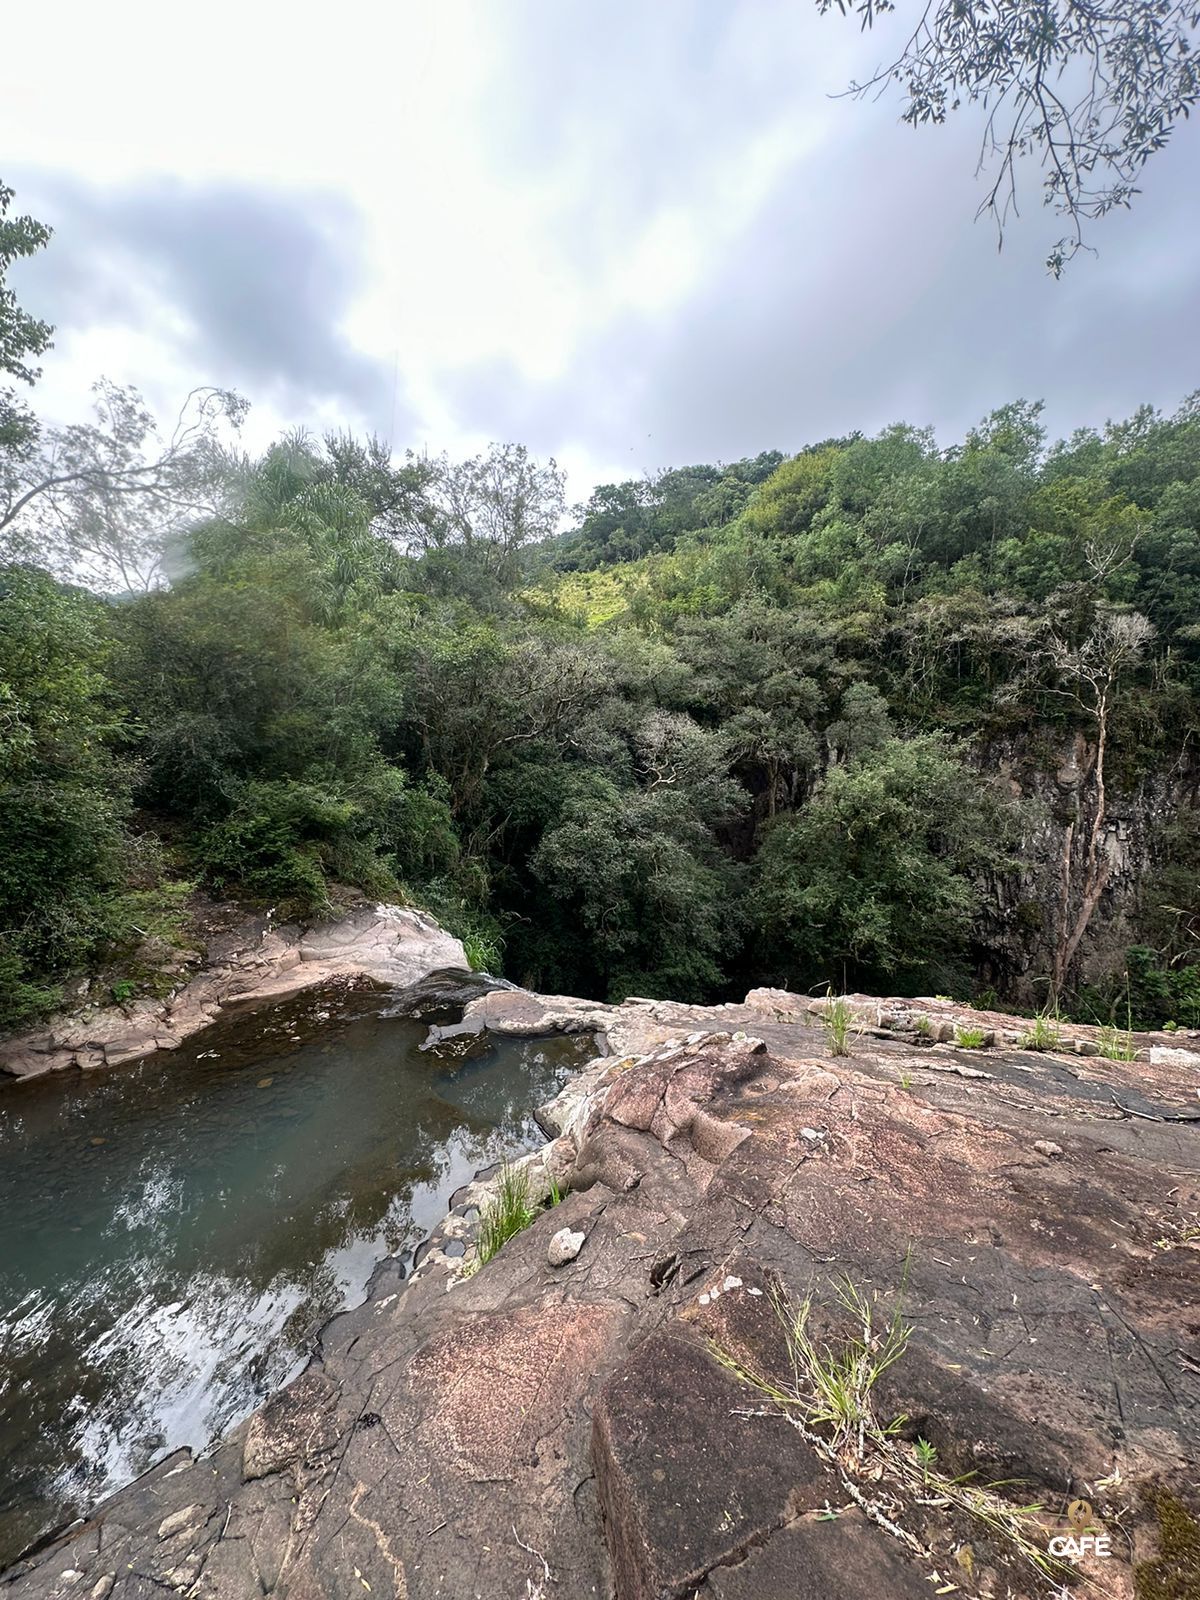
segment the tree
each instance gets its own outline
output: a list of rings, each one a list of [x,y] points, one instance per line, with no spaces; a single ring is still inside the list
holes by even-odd
[[[1047,660],[1059,683],[1050,692],[1066,697],[1092,722],[1096,737],[1085,782],[1091,790],[1081,814],[1068,823],[1063,847],[1059,901],[1059,919],[1051,979],[1051,994],[1058,998],[1109,877],[1111,864],[1102,850],[1107,809],[1105,765],[1116,693],[1123,678],[1140,662],[1155,634],[1152,624],[1141,614],[1101,609],[1088,636],[1077,647],[1057,638],[1047,648]],[[1081,832],[1084,839],[1080,870],[1074,866],[1075,849]],[[1085,816],[1090,807],[1090,826]]]
[[[27,384],[34,384],[41,371],[29,363],[50,348],[52,327],[27,313],[18,305],[14,291],[3,282],[8,269],[15,260],[32,256],[49,242],[51,229],[27,215],[8,217],[15,192],[0,183],[0,369]]]
[[[509,637],[486,624],[463,627],[434,626],[421,631],[414,642],[405,640],[406,718],[416,733],[422,762],[447,785],[455,818],[478,829],[484,820],[484,788],[495,770],[541,742],[566,742],[603,691],[603,660],[595,651],[533,635]]]
[[[168,553],[198,516],[214,514],[230,487],[229,461],[220,447],[221,423],[239,426],[247,404],[228,390],[196,389],[186,399],[170,437],[160,442],[157,424],[137,391],[102,380],[94,386],[96,422],[44,430],[26,449],[9,453],[0,469],[0,554],[9,560],[31,559],[65,577],[77,577],[102,592],[144,593],[164,581]]]
[[[941,736],[926,735],[905,741],[893,738],[846,765],[834,768],[803,812],[779,817],[768,830],[757,861],[750,913],[757,926],[763,966],[790,981],[861,981],[889,986],[942,979],[969,966],[963,959],[980,899],[979,879],[987,869],[1002,865],[1009,822],[1001,802],[959,758],[953,746]]]
[[[733,893],[737,872],[716,847],[709,821],[686,781],[654,778],[646,788],[622,789],[597,769],[588,769],[580,778],[557,823],[546,832],[531,860],[531,869],[561,917],[563,946],[553,976],[564,969],[614,1000],[639,992],[697,1001],[710,997],[723,977],[723,965],[740,941],[740,922]],[[656,743],[661,729],[649,736]]]
[[[940,124],[964,105],[980,105],[987,113],[978,166],[993,169],[979,213],[994,217],[1001,237],[1009,217],[1017,212],[1017,163],[1029,156],[1043,168],[1043,201],[1068,219],[1069,231],[1052,248],[1046,263],[1055,277],[1084,244],[1084,225],[1132,201],[1143,166],[1161,149],[1200,97],[1200,58],[1195,51],[1200,14],[1196,0],[971,0],[930,0],[896,59],[847,91],[858,96],[898,85],[904,97],[903,120],[913,126]],[[892,0],[816,0],[818,11],[856,15],[865,31],[896,8]]]
[[[526,545],[547,539],[556,531],[565,503],[565,476],[553,459],[541,465],[523,444],[492,444],[486,453],[457,464],[442,460],[435,496],[438,514],[425,531],[425,543],[432,548],[458,547],[505,587],[519,574],[518,554]]]
[[[129,809],[129,773],[111,754],[123,721],[108,671],[110,650],[104,607],[87,594],[62,589],[42,573],[22,568],[0,569],[0,899],[0,1028],[53,1003],[57,995],[46,983],[90,957],[103,940],[107,928],[106,897],[120,884],[126,863],[125,818]]]
[[[41,374],[32,362],[50,347],[52,326],[26,313],[18,304],[14,291],[4,282],[9,267],[17,260],[32,256],[48,242],[52,230],[29,216],[7,216],[15,193],[0,182],[0,371],[30,386]],[[37,436],[36,419],[11,386],[0,387],[0,498],[6,481],[16,464],[32,450]]]

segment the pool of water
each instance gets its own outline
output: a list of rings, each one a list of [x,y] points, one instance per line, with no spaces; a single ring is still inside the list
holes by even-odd
[[[540,1140],[530,1110],[554,1093],[587,1052],[581,1040],[452,1040],[423,1051],[427,1024],[397,1014],[382,990],[319,990],[209,1028],[179,1049],[118,1068],[0,1087],[0,1566],[177,1447],[205,1448],[303,1365],[325,1320],[361,1299],[379,1260],[406,1256],[446,1211],[451,1193],[483,1165]]]

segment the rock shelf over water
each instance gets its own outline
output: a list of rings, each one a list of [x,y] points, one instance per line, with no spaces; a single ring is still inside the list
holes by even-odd
[[[48,1026],[0,1042],[0,1076],[27,1077],[75,1067],[89,1069],[120,1064],[159,1049],[170,1049],[214,1020],[226,1006],[285,996],[335,979],[363,977],[395,988],[407,988],[439,969],[468,969],[462,944],[419,909],[364,903],[336,920],[306,928],[293,924],[273,924],[268,917],[234,916],[228,926],[209,939],[205,966],[166,1000],[143,999],[131,1005],[96,1008],[65,1017]]]

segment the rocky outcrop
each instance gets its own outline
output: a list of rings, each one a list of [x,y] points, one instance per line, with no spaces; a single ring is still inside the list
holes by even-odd
[[[112,1499],[84,1526],[9,1572],[0,1587],[9,1600],[141,1600],[165,1591],[206,1600],[371,1596],[395,1600],[615,1596],[615,1600],[859,1600],[864,1596],[1051,1596],[1064,1582],[1030,1554],[1071,1531],[1067,1506],[1086,1499],[1088,1525],[1111,1538],[1110,1555],[1086,1555],[1081,1572],[1097,1595],[1187,1597],[1200,1463],[1200,1160],[1200,1055],[1178,1038],[1172,1056],[1127,1061],[1008,1045],[987,1015],[948,1011],[938,1020],[1001,1036],[995,1047],[962,1049],[916,1025],[934,1003],[856,1000],[849,1055],[834,1056],[810,1001],[760,990],[744,1005],[705,1010],[648,1003],[586,1008],[611,1045],[543,1114],[554,1140],[526,1160],[544,1194],[553,1174],[570,1192],[476,1271],[472,1245],[487,1184],[470,1186],[406,1285],[381,1275],[367,1304],[333,1321],[309,1370],[205,1460],[176,1456]],[[582,1020],[564,1001],[508,992],[474,1001],[468,1019],[511,1029]],[[797,1314],[819,1363],[860,1377],[849,1417],[816,1403],[812,1367],[795,1332]],[[553,1266],[547,1252],[565,1229],[583,1240]]]
[[[69,1068],[92,1069],[117,1064],[177,1044],[209,1024],[229,1005],[280,997],[333,980],[361,977],[397,988],[410,987],[437,969],[469,968],[461,943],[416,909],[363,903],[339,919],[307,927],[239,915],[209,940],[205,966],[168,999],[88,1009],[0,1044],[0,1076],[27,1077]]]

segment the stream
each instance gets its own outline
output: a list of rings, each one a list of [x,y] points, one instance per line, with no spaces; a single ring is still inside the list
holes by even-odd
[[[452,1193],[479,1169],[541,1139],[531,1115],[592,1051],[583,1039],[449,1038],[423,1051],[428,1022],[397,1013],[393,996],[378,988],[330,987],[221,1021],[176,1049],[92,1074],[58,1074],[0,1089],[0,1571],[34,1541],[91,1509],[98,1500],[183,1444],[202,1451],[303,1367],[323,1323],[363,1299],[375,1266],[390,1255],[403,1261],[446,1212]]]

